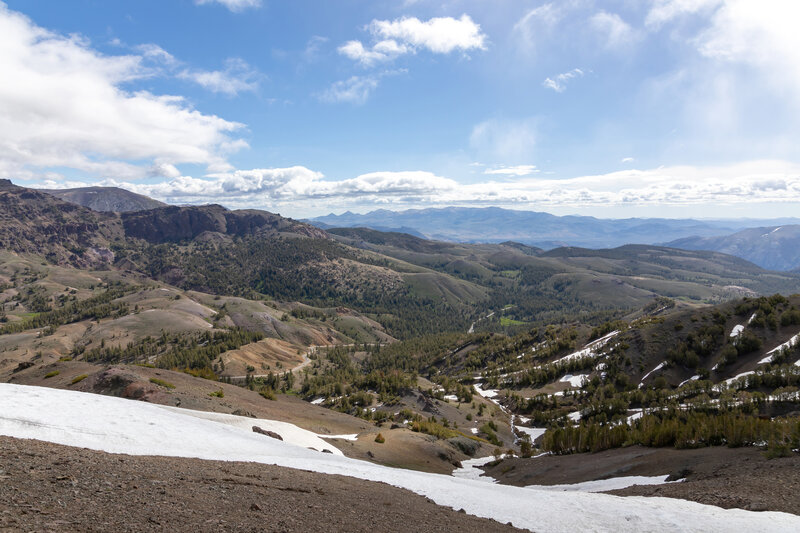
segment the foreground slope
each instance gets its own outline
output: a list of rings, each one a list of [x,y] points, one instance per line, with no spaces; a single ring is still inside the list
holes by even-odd
[[[465,531],[507,532],[518,531],[512,527],[438,506],[428,499],[394,487],[341,476],[323,476],[310,472],[254,463],[206,461],[194,459],[116,455],[36,441],[0,437],[0,464],[4,465],[0,490],[0,531],[132,532],[151,531],[349,531],[432,532]]]
[[[623,498],[599,494],[577,493],[568,495],[392,469],[306,449],[229,425],[144,403],[71,392],[2,384],[0,388],[0,402],[7,407],[0,415],[0,434],[132,455],[159,455],[235,461],[250,461],[385,482],[427,496],[439,504],[536,531],[572,531],[586,529],[602,531],[624,531],[747,530],[796,531],[800,526],[800,517],[781,513],[755,513],[738,510],[725,510],[684,501],[655,498]]]

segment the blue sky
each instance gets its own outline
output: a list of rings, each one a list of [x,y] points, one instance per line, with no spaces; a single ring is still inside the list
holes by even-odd
[[[58,187],[92,184],[117,185],[175,203],[219,203],[231,207],[258,207],[297,217],[345,211],[450,205],[485,205],[612,217],[642,216],[761,217],[796,215],[800,199],[800,33],[792,26],[800,17],[796,2],[761,0],[567,0],[550,2],[517,0],[364,0],[310,1],[246,0],[102,1],[8,0],[0,6],[0,72],[5,82],[0,89],[0,174],[24,185]]]

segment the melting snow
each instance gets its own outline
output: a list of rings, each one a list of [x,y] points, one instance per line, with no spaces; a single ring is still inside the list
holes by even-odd
[[[577,375],[567,374],[558,381],[563,382],[567,382],[573,387],[581,387],[586,379],[588,381],[588,375],[586,374]]]
[[[520,426],[516,426],[516,429],[530,436],[531,441],[535,441],[535,440],[546,432],[546,428],[536,428]]]
[[[650,375],[666,366],[668,362],[664,361],[642,377],[641,381],[638,387],[643,389],[644,385],[644,382]]]
[[[479,468],[495,460],[495,456],[487,456],[487,457],[468,459],[468,460],[461,461],[461,467],[453,471],[452,475],[457,478],[466,479],[487,483],[494,483],[498,482],[494,478],[485,475],[484,471]]]
[[[800,334],[797,334],[784,343],[766,353],[768,356],[760,360],[758,364],[764,364],[772,362],[774,355],[778,355],[782,349],[794,347],[800,340]]]
[[[526,487],[539,490],[564,491],[601,492],[622,489],[636,485],[657,485],[676,482],[684,480],[672,481],[667,481],[668,475],[662,476],[628,476],[616,477],[603,480],[596,480],[572,484],[552,485],[548,486],[542,485],[534,485]]]
[[[618,330],[610,333],[601,338],[594,341],[586,345],[582,350],[578,351],[554,361],[554,363],[561,363],[580,358],[598,355],[598,350],[604,346],[615,336],[620,333]]]
[[[735,325],[733,329],[729,336],[733,338],[737,337],[744,331],[745,327],[744,325]]]
[[[495,398],[498,394],[498,390],[492,389],[483,390],[475,383],[474,388],[479,395],[485,398],[490,399]]]
[[[679,384],[679,387],[682,386],[691,381],[694,381],[700,379],[700,377],[699,375],[695,375],[691,377],[684,381]]]
[[[730,510],[671,498],[623,497],[574,491],[567,495],[553,491],[491,484],[487,482],[381,466],[336,455],[315,452],[303,446],[306,438],[324,442],[316,435],[296,428],[302,437],[300,445],[269,438],[252,432],[251,425],[267,425],[267,421],[242,417],[242,422],[230,423],[229,415],[208,417],[186,410],[84,393],[0,383],[0,435],[33,439],[115,453],[256,462],[382,482],[428,497],[438,504],[534,531],[569,532],[584,530],[619,532],[661,531],[752,531],[793,532],[800,530],[800,517],[785,513]]]

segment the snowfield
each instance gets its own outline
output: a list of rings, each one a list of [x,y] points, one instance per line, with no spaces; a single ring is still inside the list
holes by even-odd
[[[800,531],[800,517],[784,513],[730,510],[669,498],[624,497],[580,492],[567,493],[491,484],[487,482],[385,467],[332,454],[313,451],[303,445],[319,436],[287,431],[286,442],[252,432],[252,425],[266,425],[266,421],[246,418],[241,422],[186,410],[94,394],[0,383],[0,435],[38,440],[121,454],[185,457],[215,460],[256,462],[382,482],[423,495],[439,504],[539,532],[610,531],[752,531],[791,532]],[[300,445],[290,443],[297,438]]]

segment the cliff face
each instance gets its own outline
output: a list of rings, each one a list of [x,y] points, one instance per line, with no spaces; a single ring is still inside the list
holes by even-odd
[[[326,240],[329,236],[323,231],[306,224],[300,223],[265,211],[251,210],[230,211],[219,205],[207,205],[209,206],[183,207],[172,206],[140,212],[122,214],[121,218],[127,236],[154,242],[175,242],[195,239],[203,233],[215,233],[232,236],[243,236],[260,234],[293,233]]]

